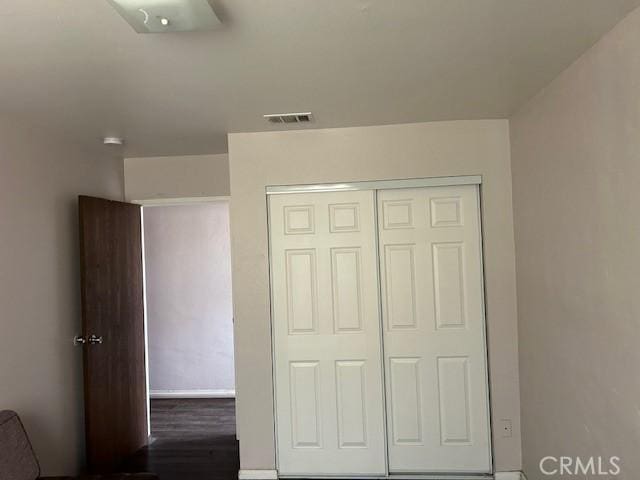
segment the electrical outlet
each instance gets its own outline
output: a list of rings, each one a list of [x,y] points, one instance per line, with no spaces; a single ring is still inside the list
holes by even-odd
[[[501,435],[504,438],[508,438],[512,437],[513,433],[512,420],[510,419],[503,419],[500,421]]]

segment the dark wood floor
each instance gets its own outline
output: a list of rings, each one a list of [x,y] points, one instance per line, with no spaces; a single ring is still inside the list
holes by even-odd
[[[235,437],[235,403],[233,399],[165,399],[151,401],[152,443],[140,451],[125,464],[126,471],[146,471],[155,473],[163,480],[218,480],[236,479],[239,466],[239,455],[238,444]]]

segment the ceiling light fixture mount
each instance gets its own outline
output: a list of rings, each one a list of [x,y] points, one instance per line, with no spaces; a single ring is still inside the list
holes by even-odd
[[[221,23],[207,0],[107,0],[126,21],[139,33],[159,33],[210,30],[218,27]]]

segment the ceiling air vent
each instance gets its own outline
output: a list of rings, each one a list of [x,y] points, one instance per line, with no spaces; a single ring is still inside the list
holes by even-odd
[[[267,114],[263,116],[269,123],[278,124],[289,124],[308,123],[312,121],[313,117],[311,112],[305,112],[301,113],[294,113],[272,114]]]

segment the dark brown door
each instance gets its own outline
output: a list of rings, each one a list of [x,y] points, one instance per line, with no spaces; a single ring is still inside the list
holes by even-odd
[[[82,316],[84,347],[84,373],[86,445],[88,469],[93,472],[107,472],[116,470],[124,459],[147,443],[147,414],[145,356],[141,207],[137,205],[84,196],[79,196]]]

